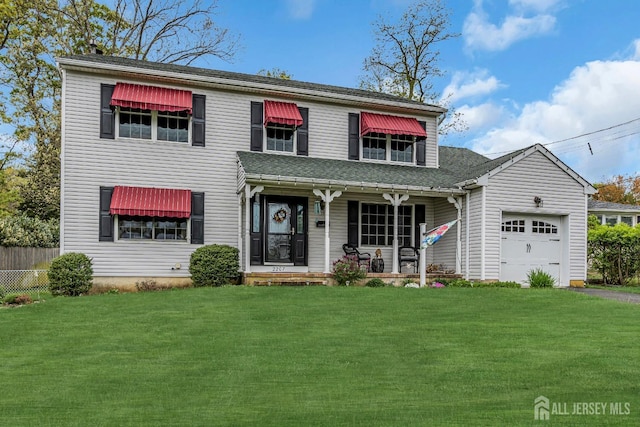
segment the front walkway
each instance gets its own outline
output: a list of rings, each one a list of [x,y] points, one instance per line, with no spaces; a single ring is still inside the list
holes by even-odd
[[[586,288],[571,287],[566,289],[582,293],[593,296],[625,302],[640,304],[640,294],[606,290],[602,289]]]

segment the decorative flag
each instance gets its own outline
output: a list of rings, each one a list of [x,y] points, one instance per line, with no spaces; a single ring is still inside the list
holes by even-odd
[[[433,229],[428,232],[424,237],[421,242],[421,248],[425,248],[434,244],[459,220],[455,220],[447,223]]]

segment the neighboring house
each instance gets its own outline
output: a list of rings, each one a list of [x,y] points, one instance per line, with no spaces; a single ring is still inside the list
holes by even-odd
[[[588,202],[588,214],[596,216],[601,224],[615,225],[619,223],[625,223],[631,226],[636,226],[640,221],[640,206],[600,201],[590,199]]]
[[[399,246],[420,244],[419,223],[426,223],[428,229],[458,218],[458,224],[427,252],[427,263],[443,265],[471,280],[525,280],[529,269],[540,267],[552,273],[561,285],[582,285],[586,275],[586,225],[588,196],[594,192],[593,187],[539,144],[492,160],[463,148],[439,147],[437,127],[445,109],[384,94],[332,86],[97,55],[64,57],[58,60],[63,74],[62,141],[61,252],[83,252],[92,258],[96,284],[123,284],[150,276],[162,281],[189,282],[188,264],[191,253],[202,244],[226,244],[238,247],[245,280],[267,273],[285,276],[329,274],[333,261],[343,256],[342,244],[350,243],[371,254],[381,248],[386,273],[400,273],[397,256]]]

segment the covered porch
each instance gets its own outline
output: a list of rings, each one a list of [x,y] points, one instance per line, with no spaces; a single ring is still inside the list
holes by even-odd
[[[465,190],[445,184],[455,180],[440,169],[378,163],[289,156],[257,152],[238,152],[238,245],[245,282],[262,285],[291,282],[302,284],[328,284],[333,262],[344,255],[343,244],[350,244],[374,258],[377,252],[384,261],[384,269],[377,273],[369,272],[370,278],[379,277],[388,282],[400,282],[408,278],[419,278],[419,272],[412,268],[401,268],[398,253],[402,246],[419,247],[421,239],[419,225],[426,222],[429,229],[445,222],[462,218]],[[440,246],[447,251],[446,269],[450,274],[461,275],[462,228],[460,222],[446,244]],[[439,259],[430,254],[427,262]]]

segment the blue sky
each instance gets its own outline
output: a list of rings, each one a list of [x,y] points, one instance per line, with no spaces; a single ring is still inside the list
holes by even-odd
[[[448,74],[435,81],[436,89],[450,96],[456,109],[461,112],[470,128],[468,132],[441,138],[441,144],[468,147],[490,157],[536,143],[542,143],[576,171],[592,182],[598,182],[617,174],[636,175],[640,170],[640,97],[640,2],[633,0],[444,0],[452,12],[451,30],[462,36],[440,44],[441,66]],[[392,19],[401,15],[411,1],[405,0],[219,0],[217,24],[241,36],[242,47],[232,64],[214,60],[196,65],[251,74],[276,67],[288,72],[297,80],[357,88],[364,60],[373,46],[372,23],[380,14]]]

